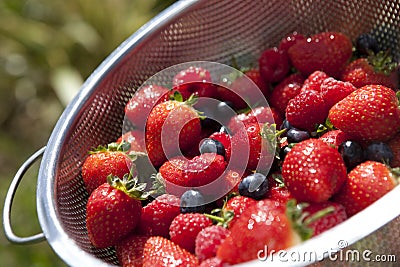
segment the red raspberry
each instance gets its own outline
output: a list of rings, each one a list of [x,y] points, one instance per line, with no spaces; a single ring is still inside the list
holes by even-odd
[[[302,92],[292,99],[290,100],[286,109],[286,118],[290,123],[293,126],[300,129],[309,131],[313,131],[316,129],[316,125],[324,122],[328,114],[329,110],[326,106],[324,101],[320,93],[313,90],[307,90]]]
[[[328,108],[330,108],[331,107],[357,89],[356,87],[349,82],[345,82],[337,80],[331,77],[326,79],[322,82],[322,83],[320,87],[320,91],[325,102]]]
[[[301,89],[301,91],[309,90],[313,90],[319,92],[320,92],[320,87],[324,80],[330,77],[325,72],[321,71],[314,71],[314,72],[310,74],[306,80],[305,80]]]
[[[183,213],[185,214],[180,214],[176,217],[175,217],[170,226],[170,240],[181,247],[192,253],[196,252],[195,251],[195,240],[198,233],[203,229],[211,225],[212,225],[212,221],[207,217],[203,214],[197,213]]]
[[[195,253],[199,260],[199,261],[203,261],[216,256],[217,249],[218,247],[230,232],[229,230],[221,226],[217,225],[211,225],[201,230],[198,234],[195,240]]]
[[[211,258],[207,259],[201,263],[199,267],[226,267],[231,266],[227,263],[223,263],[223,262],[220,258],[216,257]]]

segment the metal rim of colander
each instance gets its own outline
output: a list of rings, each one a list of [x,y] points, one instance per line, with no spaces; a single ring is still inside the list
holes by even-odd
[[[37,187],[37,207],[39,220],[44,234],[51,247],[64,262],[72,266],[110,266],[109,264],[82,250],[68,235],[64,230],[57,216],[57,208],[55,196],[55,180],[61,149],[69,128],[89,97],[96,87],[107,74],[111,70],[122,60],[127,53],[136,47],[146,38],[184,12],[191,8],[195,8],[199,0],[188,0],[177,2],[152,19],[124,42],[108,57],[102,63],[85,82],[78,94],[66,108],[57,123],[50,137],[40,166]],[[344,240],[350,245],[367,236],[396,217],[400,215],[400,205],[391,204],[400,202],[400,187],[398,186],[384,197],[360,213],[347,220],[344,224],[339,225],[315,238],[290,249],[289,251],[314,251],[321,255],[325,255],[326,249],[333,249],[338,248],[338,241]],[[311,262],[289,262],[275,261],[273,266],[303,266]],[[242,264],[244,266],[265,266],[265,262],[256,260]],[[391,212],[385,211],[389,205]]]

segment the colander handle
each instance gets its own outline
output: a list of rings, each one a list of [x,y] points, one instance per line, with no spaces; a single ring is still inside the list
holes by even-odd
[[[12,229],[11,224],[11,209],[14,197],[17,189],[22,178],[28,169],[37,161],[39,157],[41,157],[44,152],[46,147],[43,147],[37,151],[24,162],[17,172],[12,181],[9,188],[5,199],[3,211],[3,224],[5,235],[8,240],[13,243],[20,244],[26,244],[40,242],[46,239],[43,233],[38,233],[38,234],[26,237],[20,237],[15,234]]]

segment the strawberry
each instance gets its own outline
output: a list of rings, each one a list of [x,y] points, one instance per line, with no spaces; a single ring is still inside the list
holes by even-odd
[[[282,250],[287,248],[300,242],[300,237],[292,228],[290,220],[286,215],[285,207],[278,202],[270,200],[262,200],[255,203],[246,209],[235,223],[231,229],[230,235],[227,236],[217,250],[217,257],[230,264],[235,264],[251,260],[256,259],[260,251],[268,247],[268,252]]]
[[[129,175],[125,175],[123,180],[115,176],[107,176],[108,182],[103,184],[94,190],[88,199],[86,213],[86,225],[90,242],[97,248],[104,248],[115,245],[129,233],[135,229],[140,219],[142,206],[140,200],[146,199],[150,193],[142,191],[146,184],[137,184],[137,177],[133,178]]]
[[[286,52],[282,51],[275,47],[269,48],[263,51],[258,60],[261,75],[264,80],[270,82],[280,82],[284,78],[285,78],[290,69],[290,65],[289,58]]]
[[[242,128],[232,137],[231,154],[229,160],[229,164],[240,169],[256,170],[265,171],[269,169],[274,159],[275,151],[275,138],[270,140],[267,136],[271,126],[267,123],[263,125],[256,123],[251,123]]]
[[[343,131],[356,141],[385,141],[391,139],[400,129],[400,113],[399,102],[394,91],[390,88],[379,85],[368,85],[358,89],[337,103],[330,109],[328,117],[333,126]]]
[[[350,83],[337,80],[331,77],[324,80],[320,87],[320,91],[321,93],[326,106],[329,109],[335,104],[357,89],[357,88]]]
[[[90,194],[99,186],[106,182],[107,182],[107,176],[110,175],[117,176],[121,178],[126,174],[130,172],[133,165],[131,158],[125,153],[129,150],[129,144],[125,142],[119,144],[115,143],[111,143],[106,146],[108,147],[99,146],[95,149],[89,152],[89,156],[85,160],[82,166],[82,176],[87,192]]]
[[[149,238],[149,236],[131,234],[126,237],[119,242],[115,246],[116,254],[120,265],[124,267],[141,267],[143,264],[143,253],[145,244]]]
[[[211,225],[201,230],[196,237],[195,242],[195,254],[200,262],[205,260],[216,256],[217,249],[218,247],[226,237],[230,231],[222,226],[216,225]]]
[[[266,195],[266,198],[276,201],[281,202],[279,203],[286,204],[291,198],[292,200],[293,196],[285,185],[282,179],[282,175],[279,173],[272,173],[272,174],[268,176],[268,180],[269,188]]]
[[[205,153],[190,159],[190,160],[182,156],[175,157],[166,162],[159,168],[159,172],[166,183],[166,191],[171,194],[180,195],[185,189],[181,187],[194,187],[203,186],[214,181],[223,174],[226,166],[225,160],[223,156],[212,153]]]
[[[317,92],[320,92],[321,86],[325,79],[329,78],[329,77],[325,72],[317,70],[310,74],[304,82],[302,87],[301,90],[302,91],[309,90],[313,90]]]
[[[290,47],[300,40],[306,39],[305,38],[305,36],[295,31],[295,32],[292,33],[284,37],[279,43],[278,49],[283,51],[286,52],[287,52]]]
[[[244,109],[255,105],[260,102],[261,97],[268,98],[270,94],[268,83],[264,81],[260,74],[259,70],[255,69],[250,69],[242,73],[244,74],[236,77],[231,84],[227,84],[226,87],[220,86],[219,85],[218,89],[219,98],[226,102],[230,102],[236,110]],[[262,101],[265,102],[266,100]]]
[[[334,77],[338,77],[352,55],[352,43],[348,36],[338,32],[323,32],[310,36],[309,38],[297,41],[294,45],[289,48],[288,53],[291,62],[296,69],[306,76],[317,70],[323,71],[330,76]]]
[[[271,94],[270,100],[271,106],[278,110],[281,114],[285,114],[285,110],[289,100],[293,98],[300,92],[302,85],[304,81],[304,77],[299,73],[295,73],[288,76],[277,85],[273,90]]]
[[[390,88],[394,90],[398,89],[398,64],[392,61],[392,59],[387,52],[382,51],[375,55],[373,54],[365,58],[361,58],[357,59],[352,62],[346,67],[341,75],[341,80],[352,83],[355,87],[359,88],[368,85],[373,84],[382,85]]]
[[[227,201],[223,208],[223,212],[227,212],[228,211],[233,213],[233,218],[229,221],[228,225],[230,229],[234,224],[245,210],[251,205],[257,201],[249,197],[237,195],[231,198]]]
[[[347,215],[350,217],[364,209],[393,189],[397,184],[397,178],[385,164],[374,161],[365,161],[357,166],[349,172],[348,177],[340,191],[334,196],[333,201],[341,204],[345,207]]]
[[[177,100],[170,100],[159,104],[154,107],[150,113],[147,121],[145,134],[146,148],[150,160],[155,167],[159,167],[170,157],[174,156],[180,152],[180,150],[188,150],[192,147],[193,139],[201,134],[201,127],[199,114],[190,106],[195,103],[196,99],[195,97],[190,97],[186,102],[181,102],[182,98],[177,92],[175,96]]]
[[[323,134],[319,139],[326,143],[327,144],[336,148],[338,148],[340,144],[350,139],[350,138],[347,134],[340,130],[332,130]]]
[[[216,95],[216,89],[212,82],[211,74],[207,69],[200,67],[190,66],[190,67],[181,71],[175,75],[172,82],[173,86],[173,90],[179,91],[185,101],[187,99],[192,95],[200,97],[207,97],[214,98]]]
[[[157,236],[154,236],[149,238],[145,244],[143,254],[143,267],[159,267],[163,266],[186,267],[195,267],[199,266],[198,259],[192,254],[166,238]]]
[[[326,105],[320,93],[313,90],[307,90],[300,93],[292,99],[290,100],[286,109],[286,118],[290,123],[294,127],[312,132],[316,129],[316,125],[324,122],[328,114],[329,110]]]
[[[170,240],[191,253],[195,253],[195,241],[196,237],[201,230],[207,227],[212,225],[212,221],[207,217],[203,214],[197,213],[182,213],[175,217],[170,226]]]
[[[170,96],[170,90],[164,87],[156,85],[149,85],[140,88],[128,102],[125,107],[125,114],[128,119],[139,129],[144,130],[147,118],[151,110],[156,104],[167,101]]]
[[[124,141],[130,144],[130,148],[128,152],[146,152],[145,142],[144,137],[144,132],[134,129],[136,130],[129,131],[125,133],[120,137],[118,138],[116,142],[121,144],[123,140]]]
[[[151,202],[142,208],[140,221],[137,227],[137,232],[143,235],[155,235],[164,237],[169,238],[169,228],[172,221],[176,216],[180,214],[180,200],[177,196],[166,194],[164,194],[157,197]]]
[[[285,184],[293,196],[299,201],[322,202],[327,201],[332,195],[338,191],[345,180],[347,176],[346,167],[344,162],[341,156],[337,150],[318,139],[307,139],[295,145],[285,157],[282,167],[282,177]]]
[[[231,118],[228,124],[228,127],[234,135],[243,125],[254,123],[266,124],[267,122],[271,124],[275,123],[278,129],[283,121],[282,117],[278,111],[274,108],[264,106],[260,106],[253,109],[248,113],[242,113],[235,116]]]
[[[328,201],[320,203],[310,203],[303,209],[303,213],[305,214],[303,223],[307,225],[313,231],[312,236],[316,236],[346,220],[347,216],[344,206],[338,203]]]
[[[225,155],[226,155],[230,154],[231,144],[231,136],[228,134],[224,132],[214,132],[208,137],[210,138],[217,141],[221,142],[225,149]]]

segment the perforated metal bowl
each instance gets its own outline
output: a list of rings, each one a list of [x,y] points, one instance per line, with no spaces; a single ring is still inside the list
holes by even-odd
[[[323,31],[340,31],[355,39],[360,33],[372,32],[385,49],[390,48],[396,59],[399,60],[400,22],[400,1],[352,0],[319,1],[311,0],[233,0],[188,0],[178,2],[160,14],[125,41],[96,69],[82,87],[79,93],[63,113],[55,127],[46,147],[35,154],[22,166],[13,181],[6,199],[4,214],[5,235],[13,242],[24,243],[46,239],[61,259],[71,266],[105,266],[117,264],[115,253],[112,249],[96,249],[89,243],[85,225],[85,207],[88,196],[83,186],[80,171],[88,150],[95,146],[113,141],[121,134],[125,104],[145,80],[164,68],[183,62],[203,60],[229,64],[233,55],[240,62],[250,56],[257,57],[263,49],[276,45],[285,34],[296,31],[307,35]],[[273,265],[305,265],[313,263],[317,265],[367,266],[379,254],[396,256],[399,262],[400,244],[400,186],[365,210],[333,229],[290,250],[295,259],[286,257],[273,259]],[[25,171],[44,151],[37,186],[38,214],[43,233],[30,237],[18,237],[13,234],[9,220],[9,214],[14,193]],[[364,258],[350,262],[346,255],[359,254],[371,251],[369,262]],[[320,259],[345,246],[345,250],[337,253],[337,260]],[[244,264],[248,266],[266,265],[261,259]],[[295,257],[304,254],[308,257]],[[319,257],[313,259],[314,254]]]

